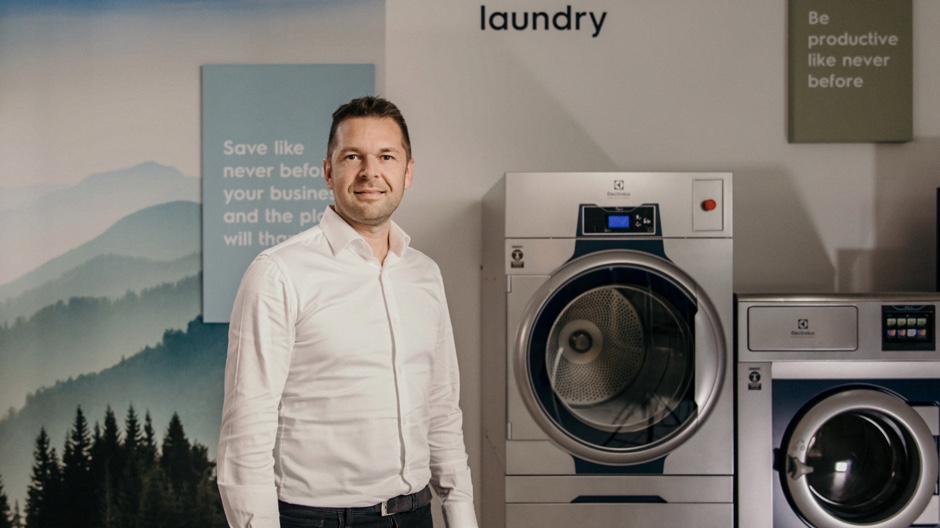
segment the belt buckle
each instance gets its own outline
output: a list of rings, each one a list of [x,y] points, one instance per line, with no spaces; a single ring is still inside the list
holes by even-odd
[[[386,517],[391,515],[393,515],[388,512],[388,501],[383,501],[380,506],[380,510],[381,514],[382,517]]]

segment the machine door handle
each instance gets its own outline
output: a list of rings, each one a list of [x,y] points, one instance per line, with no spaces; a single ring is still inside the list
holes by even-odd
[[[814,472],[814,468],[806,464],[794,456],[789,456],[788,472],[792,480],[798,480],[803,476]]]

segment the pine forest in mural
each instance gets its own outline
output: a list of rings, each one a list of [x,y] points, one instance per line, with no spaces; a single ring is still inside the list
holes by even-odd
[[[200,228],[199,180],[162,165],[147,163],[128,169],[90,176],[75,186],[4,189],[4,198],[20,193],[23,198],[0,203],[0,234],[5,256],[19,242],[42,236],[29,220],[56,209],[61,217],[86,218],[86,225],[110,225],[84,244],[61,253],[0,287],[0,404],[5,411],[0,421],[0,526],[55,527],[225,526],[214,478],[214,451],[220,419],[227,325],[202,323],[200,312]],[[122,208],[102,207],[102,201],[120,201]],[[68,232],[70,225],[63,221],[59,230]]]

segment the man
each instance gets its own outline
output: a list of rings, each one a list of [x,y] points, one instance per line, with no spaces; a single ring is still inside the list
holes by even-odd
[[[431,527],[429,482],[441,498],[447,527],[476,528],[471,485],[458,402],[459,380],[453,335],[439,268],[427,256],[409,247],[409,237],[390,219],[412,181],[414,164],[407,127],[397,107],[383,98],[364,97],[341,106],[334,114],[323,175],[335,198],[319,225],[261,253],[248,268],[240,286],[231,317],[222,424],[218,453],[218,482],[229,523],[237,528],[298,527]]]

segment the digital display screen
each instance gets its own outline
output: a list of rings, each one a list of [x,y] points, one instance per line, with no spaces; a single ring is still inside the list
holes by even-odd
[[[934,318],[936,313],[934,305],[924,306],[882,306],[882,350],[936,350],[936,340],[934,334]]]
[[[608,218],[608,229],[626,229],[631,227],[631,215],[609,215]]]
[[[581,205],[581,229],[580,234],[589,235],[608,235],[620,237],[625,236],[644,236],[656,234],[656,227],[657,205],[644,205],[630,208],[622,207],[603,208],[595,205]]]

